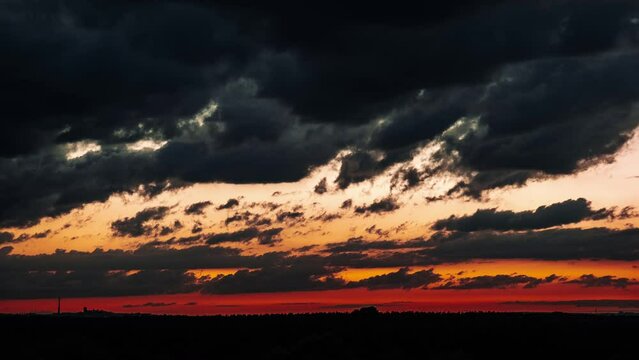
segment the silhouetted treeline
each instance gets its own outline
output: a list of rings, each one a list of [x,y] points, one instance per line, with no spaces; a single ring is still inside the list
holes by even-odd
[[[325,314],[193,317],[136,315],[120,316],[70,316],[9,315],[0,317],[0,335],[6,352],[17,352],[11,358],[31,359],[178,359],[461,359],[639,359],[638,342],[639,316],[603,315],[470,313],[461,314],[379,313],[369,310],[350,314],[329,313]]]

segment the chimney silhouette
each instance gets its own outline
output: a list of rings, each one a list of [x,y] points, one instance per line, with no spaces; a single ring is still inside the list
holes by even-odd
[[[57,314],[60,315],[61,313],[61,299],[62,298],[58,297],[58,301]]]

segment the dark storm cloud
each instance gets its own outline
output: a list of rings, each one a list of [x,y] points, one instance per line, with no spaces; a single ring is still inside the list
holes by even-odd
[[[338,176],[335,181],[340,189],[345,189],[353,183],[361,182],[367,180],[380,173],[383,169],[382,167],[372,154],[359,151],[345,156],[341,159],[341,164]]]
[[[395,198],[389,196],[385,198],[379,199],[368,205],[364,205],[355,207],[354,212],[358,214],[370,214],[390,212],[397,210],[400,207]]]
[[[618,44],[618,39],[630,26],[628,14],[637,8],[632,2],[601,3],[596,1],[543,4],[533,1],[508,1],[498,5],[484,4],[473,9],[466,2],[462,5],[381,6],[374,10],[364,10],[360,7],[340,7],[339,11],[330,6],[321,7],[314,4],[306,6],[292,18],[283,13],[277,13],[276,33],[279,46],[290,46],[292,55],[280,57],[278,66],[272,65],[270,71],[262,77],[266,95],[284,98],[302,115],[328,121],[366,122],[400,101],[402,95],[420,88],[480,82],[503,64],[536,58],[580,55],[607,50]],[[432,10],[443,7],[457,9],[439,18],[433,16],[439,12]],[[595,30],[591,25],[593,21],[601,24]],[[331,26],[326,26],[325,18],[331,18]]]
[[[0,110],[0,174],[0,226],[30,226],[45,216],[56,216],[93,201],[104,201],[114,194],[149,189],[148,195],[197,182],[216,181],[242,183],[295,181],[347,149],[336,183],[340,189],[365,180],[410,157],[419,145],[434,138],[445,142],[440,156],[450,158],[442,168],[468,177],[456,189],[460,195],[479,196],[485,189],[525,183],[530,177],[568,174],[613,155],[627,140],[638,120],[630,115],[630,105],[638,99],[636,63],[637,27],[632,23],[639,6],[633,1],[567,1],[548,3],[526,1],[456,2],[452,4],[396,6],[381,5],[355,6],[318,2],[239,5],[231,2],[167,2],[155,3],[68,1],[45,3],[7,1],[0,6],[0,41],[5,45],[0,92],[7,105]],[[64,145],[80,141],[97,142],[103,150],[68,162],[64,157]],[[461,117],[478,118],[478,130],[462,137],[441,133]],[[124,145],[142,139],[165,140],[167,145],[156,151],[129,152]],[[412,172],[404,181],[412,185],[423,176]]]
[[[639,282],[632,279],[627,278],[623,277],[620,278],[615,276],[609,275],[599,277],[592,274],[585,274],[574,280],[567,281],[566,283],[577,284],[587,288],[592,287],[609,287],[622,288],[624,289],[631,285],[639,285]]]
[[[448,289],[457,290],[490,289],[504,289],[523,285],[524,290],[534,288],[543,283],[548,283],[556,281],[559,277],[555,275],[551,275],[545,278],[537,278],[524,275],[484,275],[486,276],[469,277],[450,280],[439,286],[433,289],[444,290]]]
[[[612,216],[611,210],[604,208],[596,210],[592,209],[590,202],[583,198],[574,200],[570,199],[562,202],[540,207],[533,211],[523,211],[519,212],[507,211],[499,211],[495,208],[477,210],[474,214],[465,216],[454,216],[436,221],[432,228],[436,230],[451,230],[468,232],[482,230],[500,230],[498,231],[541,229],[561,225],[575,223],[590,219],[596,220]]]
[[[204,213],[204,209],[213,204],[209,201],[205,201],[201,202],[193,203],[185,208],[184,213],[187,215],[201,215]]]
[[[7,299],[31,298],[74,297],[112,296],[137,295],[164,294],[192,292],[197,289],[194,276],[182,270],[145,270],[130,274],[125,271],[30,271],[26,272],[14,271],[3,271],[0,275],[0,298]]]
[[[268,267],[258,270],[241,270],[231,275],[221,275],[210,280],[202,289],[202,293],[217,294],[254,293],[271,292],[324,290],[340,288],[344,286],[344,281],[334,276],[336,270],[327,268],[321,265],[314,263],[298,264],[290,266],[274,266]]]
[[[370,290],[394,289],[399,288],[403,289],[424,288],[431,284],[439,282],[442,279],[440,275],[433,272],[433,269],[417,271],[409,274],[410,268],[404,267],[395,272],[376,276],[349,283],[349,287],[365,287]]]
[[[149,135],[167,138],[175,136],[180,131],[175,120],[193,115],[210,100],[214,85],[232,76],[247,62],[251,47],[250,41],[240,35],[236,24],[232,24],[212,8],[183,3],[139,4],[100,1],[89,4],[79,1],[55,1],[50,5],[4,1],[0,27],[7,55],[4,59],[2,96],[8,101],[1,116],[9,121],[3,126],[0,156],[13,156],[35,151],[50,143],[93,139],[106,142],[134,141]],[[182,28],[178,33],[169,29]]]
[[[115,235],[124,236],[137,237],[150,234],[153,228],[146,225],[146,223],[152,220],[162,220],[168,213],[170,209],[169,207],[154,207],[145,209],[139,212],[133,217],[128,217],[114,221],[111,225],[111,227]]]
[[[486,89],[481,103],[474,104],[469,112],[481,116],[477,130],[460,139],[451,136],[445,138],[447,154],[455,153],[458,161],[454,166],[458,169],[469,169],[478,172],[460,185],[459,191],[465,195],[479,196],[483,190],[511,185],[521,185],[529,178],[538,176],[571,174],[597,162],[609,160],[627,141],[639,123],[639,119],[633,115],[633,105],[639,97],[639,92],[633,85],[635,73],[631,70],[639,60],[639,53],[632,51],[586,58],[550,59],[512,66],[504,70],[501,80]]]

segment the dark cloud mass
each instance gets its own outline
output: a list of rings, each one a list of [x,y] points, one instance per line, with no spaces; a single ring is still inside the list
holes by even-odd
[[[26,2],[8,0],[0,5],[0,41],[4,46],[2,64],[0,150],[0,227],[33,225],[42,217],[60,215],[90,202],[107,200],[113,194],[151,189],[149,195],[197,182],[257,183],[295,181],[347,149],[336,181],[338,189],[369,179],[395,163],[410,159],[415,149],[431,139],[442,142],[439,171],[451,171],[465,177],[450,193],[479,197],[487,189],[525,183],[531,177],[570,174],[615,155],[639,123],[631,108],[639,98],[637,87],[638,4],[634,1],[462,1],[394,6],[369,4],[365,7],[327,2],[240,4],[234,2],[168,1],[164,2],[76,1]],[[167,141],[158,151],[130,151],[126,145],[141,140]],[[66,159],[66,148],[91,145],[100,145],[102,149],[74,159]],[[402,177],[406,188],[415,186],[424,176],[413,169]],[[444,131],[460,120],[465,136]]]
[[[503,233],[488,231],[469,233],[436,234],[429,240],[430,248],[425,252],[430,256],[441,261],[461,261],[471,259],[531,259],[554,260],[587,259],[633,260],[639,259],[639,229],[634,228],[622,230],[616,230],[604,228],[593,228],[589,229],[555,229],[539,231],[530,231],[519,233]]]
[[[374,276],[369,278],[349,283],[349,286],[354,287],[365,287],[370,290],[392,289],[397,288],[405,289],[420,288],[425,288],[429,285],[438,282],[442,279],[440,275],[433,272],[433,269],[417,271],[409,274],[410,268],[404,267],[395,272],[387,274]]]
[[[596,220],[613,216],[611,210],[605,208],[593,210],[589,201],[583,198],[570,200],[546,206],[540,206],[536,210],[519,212],[507,211],[499,211],[495,209],[478,209],[474,214],[465,216],[454,216],[436,221],[432,227],[436,230],[449,230],[469,232],[483,230],[496,230],[500,231],[541,229],[561,225],[575,223],[589,219]]]
[[[182,270],[144,270],[130,274],[125,271],[37,271],[21,272],[13,271],[3,272],[0,276],[0,298],[51,298],[60,296],[67,297],[118,296],[181,293],[194,291],[196,287],[194,276]]]
[[[614,276],[608,275],[599,277],[592,274],[584,274],[578,278],[573,280],[568,281],[567,283],[578,284],[584,287],[608,287],[625,288],[631,285],[639,285],[639,282],[633,279],[629,279],[624,277],[619,278]]]
[[[344,281],[333,276],[335,271],[319,265],[310,263],[312,264],[302,264],[290,266],[274,266],[268,267],[258,270],[241,270],[231,275],[221,275],[213,279],[203,287],[202,292],[215,294],[253,293],[270,292],[293,291],[326,290],[339,288],[344,285]]]

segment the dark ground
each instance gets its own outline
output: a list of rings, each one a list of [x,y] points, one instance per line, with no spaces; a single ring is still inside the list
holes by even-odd
[[[439,314],[417,313],[330,314],[192,317],[136,315],[10,315],[0,316],[0,339],[5,353],[16,359],[181,359],[467,359],[639,359],[639,316],[625,315],[595,315],[491,313]]]

